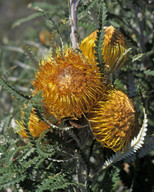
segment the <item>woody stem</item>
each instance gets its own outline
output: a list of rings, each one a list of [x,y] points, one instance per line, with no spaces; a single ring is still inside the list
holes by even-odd
[[[70,20],[71,28],[71,32],[70,36],[72,44],[72,48],[75,49],[78,47],[78,40],[79,38],[77,30],[77,9],[79,5],[80,1],[81,0],[70,0]]]

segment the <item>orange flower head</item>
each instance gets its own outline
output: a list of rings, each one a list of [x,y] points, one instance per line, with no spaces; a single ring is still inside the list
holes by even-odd
[[[124,63],[127,57],[127,53],[119,63],[118,60],[127,49],[127,43],[124,37],[121,33],[121,32],[116,29],[112,26],[109,26],[105,28],[105,32],[103,45],[102,50],[103,59],[105,64],[105,69],[107,73],[113,73],[119,69]],[[94,56],[95,51],[94,47],[96,46],[95,43],[97,35],[97,31],[95,31],[92,33],[81,42],[80,49],[81,49],[83,54],[91,60],[95,60],[96,59],[95,54]]]
[[[50,128],[50,125],[46,124],[44,121],[40,120],[36,114],[37,113],[33,110],[35,109],[32,109],[29,119],[28,126],[28,128],[32,136],[35,138],[39,137],[43,132],[49,128]],[[24,126],[24,123],[22,119],[21,121],[17,121],[18,127],[21,129],[17,131],[19,135],[20,135],[24,138],[28,138],[30,136],[28,136]],[[24,112],[22,112],[21,115],[24,116]]]
[[[42,91],[44,106],[47,115],[53,115],[59,120],[65,117],[80,117],[84,112],[88,112],[95,103],[102,93],[104,89],[102,84],[100,74],[97,66],[89,62],[83,55],[76,52],[70,49],[66,50],[63,56],[57,53],[57,57],[53,60],[53,58],[49,58],[46,60],[41,62],[40,68],[36,74],[35,79],[32,83],[37,92]]]
[[[98,101],[98,102],[94,108],[88,113],[88,118],[90,122],[92,132],[96,139],[100,142],[106,147],[111,149],[116,152],[120,150],[123,151],[131,140],[136,136],[137,136],[139,126],[138,125],[138,118],[134,103],[133,103],[131,99],[127,98],[129,97],[121,91],[120,90],[112,89],[114,90],[109,90],[109,92],[105,99]]]

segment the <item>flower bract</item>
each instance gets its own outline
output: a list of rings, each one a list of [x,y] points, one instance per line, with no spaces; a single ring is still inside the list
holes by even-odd
[[[136,109],[134,104],[130,98],[125,94],[122,91],[115,89],[111,90],[109,90],[107,95],[106,98],[102,99],[103,100],[98,101],[97,105],[88,113],[88,119],[90,122],[92,132],[96,139],[100,142],[106,147],[111,149],[116,152],[120,150],[123,151],[127,145],[137,134],[139,130],[138,129],[138,117]]]
[[[109,27],[105,27],[105,31],[104,40],[102,47],[102,52],[103,58],[105,65],[105,70],[108,74],[109,72],[113,73],[118,70],[122,66],[126,59],[128,54],[127,54],[118,62],[119,59],[122,55],[127,49],[127,43],[124,37],[120,31],[116,29],[112,26],[107,26]],[[96,59],[94,46],[95,47],[96,46],[95,43],[97,36],[97,31],[95,31],[92,33],[81,42],[80,49],[81,49],[83,54],[89,59],[91,60],[95,60]]]
[[[43,132],[49,128],[50,128],[50,125],[46,124],[43,120],[40,120],[38,116],[37,116],[35,111],[33,107],[30,115],[28,124],[28,128],[32,136],[35,138],[39,137]],[[26,130],[25,129],[23,120],[19,121],[17,121],[17,125],[18,123],[19,130],[17,131],[19,135],[20,135],[24,138],[28,138],[29,137]],[[24,112],[23,112],[21,114],[24,118]]]

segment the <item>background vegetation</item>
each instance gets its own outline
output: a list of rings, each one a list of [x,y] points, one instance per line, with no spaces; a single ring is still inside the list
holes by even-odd
[[[1,17],[0,21],[2,26],[0,30],[1,37],[0,41],[1,45],[0,50],[0,75],[6,81],[2,82],[4,89],[0,86],[0,117],[1,121],[0,128],[0,190],[5,191],[9,190],[14,191],[35,191],[39,192],[44,191],[93,191],[97,192],[119,191],[150,192],[154,190],[153,178],[154,170],[153,166],[154,160],[154,154],[153,150],[154,142],[153,136],[154,130],[154,94],[153,90],[154,86],[154,58],[154,39],[153,26],[154,22],[153,1],[143,0],[106,0],[107,14],[107,25],[112,25],[120,30],[126,38],[132,50],[126,64],[114,78],[114,84],[130,96],[136,104],[139,114],[139,121],[141,126],[143,117],[142,108],[142,102],[145,107],[148,118],[148,130],[147,135],[148,141],[143,150],[139,152],[132,158],[121,161],[104,170],[97,175],[97,172],[103,163],[114,153],[110,150],[102,147],[102,145],[94,139],[89,129],[73,129],[66,131],[60,131],[54,130],[52,134],[48,132],[45,137],[41,136],[37,141],[32,139],[25,141],[15,132],[16,126],[15,120],[19,119],[21,109],[26,101],[26,95],[31,95],[31,81],[33,80],[36,69],[34,64],[42,58],[54,51],[60,44],[60,39],[56,28],[51,22],[52,19],[58,28],[65,44],[71,44],[70,39],[69,8],[67,1],[33,1],[16,0],[12,1],[0,1]],[[92,32],[97,29],[97,13],[99,4],[104,1],[94,0],[92,1],[81,1],[78,11],[78,32],[80,36],[80,41]],[[38,7],[48,12],[51,17],[50,18],[38,11]],[[13,93],[13,89],[4,83],[8,82],[17,92]],[[35,103],[37,103],[40,98],[36,98]],[[27,119],[24,123],[28,123],[28,114]],[[96,173],[96,177],[92,178]]]

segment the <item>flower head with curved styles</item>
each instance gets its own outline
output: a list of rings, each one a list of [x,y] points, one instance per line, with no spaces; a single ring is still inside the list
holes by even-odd
[[[121,32],[116,29],[112,26],[107,26],[109,27],[105,27],[105,32],[103,45],[102,52],[103,58],[105,65],[105,69],[108,74],[109,72],[113,73],[119,69],[124,63],[127,57],[127,54],[122,58],[120,62],[118,62],[119,59],[122,55],[127,49],[127,43],[124,37]],[[94,47],[96,46],[95,43],[97,35],[97,31],[95,31],[92,33],[81,42],[80,49],[81,49],[83,54],[89,59],[91,60],[95,60],[96,59],[95,54],[94,56],[95,51]]]
[[[32,136],[35,138],[39,137],[43,132],[49,128],[50,128],[50,125],[46,124],[44,121],[40,120],[38,116],[37,117],[35,110],[34,112],[34,108],[33,107],[30,115],[28,124],[28,128]],[[23,120],[19,121],[17,121],[18,127],[19,125],[20,130],[17,131],[19,135],[20,135],[24,138],[28,138],[29,137],[25,129]],[[21,115],[24,115],[24,113],[23,111]]]
[[[56,58],[49,58],[41,62],[41,66],[36,74],[34,81],[32,83],[34,87],[37,92],[42,91],[43,100],[44,104],[44,108],[48,116],[53,115],[59,120],[65,117],[80,117],[84,112],[88,112],[91,108],[96,102],[102,93],[103,91],[103,84],[101,81],[100,73],[97,66],[89,62],[83,55],[76,52],[70,49],[67,49],[62,57],[59,53]]]
[[[109,92],[105,99],[98,101],[98,102],[94,108],[88,113],[88,119],[90,122],[92,132],[96,139],[100,142],[106,147],[111,149],[116,152],[117,151],[121,150],[123,151],[128,144],[137,134],[139,130],[138,121],[138,116],[136,111],[135,106],[131,99],[127,98],[129,97],[121,91],[116,89],[112,89],[114,90],[109,90]]]

